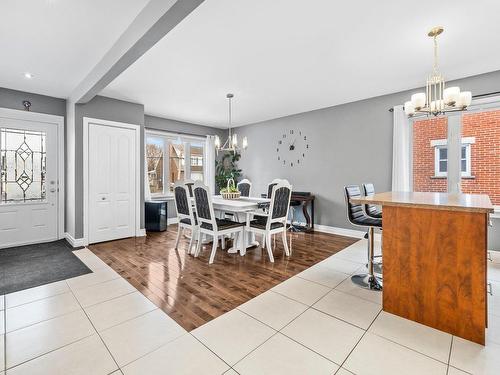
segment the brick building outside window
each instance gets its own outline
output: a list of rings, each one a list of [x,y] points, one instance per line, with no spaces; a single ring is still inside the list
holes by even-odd
[[[461,158],[461,188],[464,193],[488,194],[494,205],[500,206],[500,109],[491,111],[464,113],[462,117]],[[413,191],[447,192],[447,163],[448,159],[447,146],[447,117],[437,117],[413,121]]]

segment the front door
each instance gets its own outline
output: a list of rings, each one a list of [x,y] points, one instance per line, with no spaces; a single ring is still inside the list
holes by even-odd
[[[56,240],[58,236],[58,130],[55,124],[10,118],[0,117],[0,247],[4,247]]]
[[[135,130],[133,129],[96,123],[89,123],[88,148],[89,156],[89,179],[88,183],[89,191],[89,243],[93,243],[135,236],[136,218],[136,157]]]

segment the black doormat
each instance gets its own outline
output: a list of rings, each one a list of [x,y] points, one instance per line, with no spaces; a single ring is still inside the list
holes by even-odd
[[[0,249],[0,295],[11,293],[30,288],[78,276],[92,272],[79,258],[72,253],[73,248],[64,240],[60,240],[54,242],[37,244],[4,249]]]

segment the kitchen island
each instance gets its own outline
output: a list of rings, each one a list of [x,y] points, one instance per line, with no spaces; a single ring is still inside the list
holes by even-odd
[[[474,342],[484,345],[487,322],[487,264],[487,228],[490,214],[494,210],[488,195],[408,192],[388,192],[352,199],[353,203],[382,205],[383,209],[383,310]]]

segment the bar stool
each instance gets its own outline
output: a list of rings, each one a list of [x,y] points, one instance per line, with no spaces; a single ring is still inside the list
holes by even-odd
[[[375,218],[382,219],[382,210],[378,206],[370,204],[366,204],[364,207],[366,214],[370,217]],[[373,183],[363,183],[363,188],[365,196],[369,196],[375,194],[375,191]],[[382,262],[374,262],[374,272],[380,274],[382,273]],[[381,255],[374,255],[374,258],[381,258]],[[365,236],[366,239],[368,239],[368,232]]]
[[[351,279],[357,285],[367,289],[376,290],[382,290],[382,279],[378,277],[374,274],[374,228],[382,228],[382,219],[378,218],[373,218],[366,215],[361,204],[357,204],[351,203],[351,198],[361,197],[361,192],[359,186],[355,185],[349,185],[344,187],[345,201],[346,199],[347,215],[348,220],[352,225],[368,228],[368,274],[360,274],[352,276]]]
[[[365,207],[365,211],[367,215],[373,218],[382,218],[382,210],[380,209],[375,205],[370,204],[366,204]],[[363,186],[364,194],[365,196],[369,196],[375,194],[375,191],[373,183],[364,183]]]

